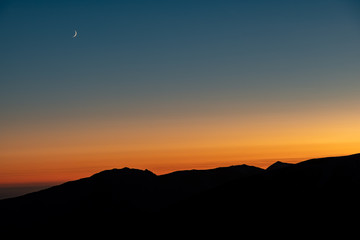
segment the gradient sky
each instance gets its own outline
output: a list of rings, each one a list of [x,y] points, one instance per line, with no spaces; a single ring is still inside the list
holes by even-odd
[[[307,158],[356,153],[360,148],[360,5],[358,1],[337,0],[285,1],[276,0],[228,1],[198,1],[194,0],[142,1],[25,1],[10,0],[0,2],[0,185],[30,182],[59,182],[84,177],[108,168],[135,167],[161,173],[182,169],[215,167],[243,163],[264,167],[277,160],[296,162]],[[78,30],[78,37],[72,38],[74,30]]]

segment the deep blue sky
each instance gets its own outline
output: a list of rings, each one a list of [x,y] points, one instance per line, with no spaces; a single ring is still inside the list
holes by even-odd
[[[360,11],[355,1],[309,1],[55,1],[5,1],[0,6],[0,28],[2,33],[0,38],[1,102],[1,111],[10,114],[19,114],[30,109],[40,113],[67,108],[71,103],[71,108],[82,108],[82,104],[117,105],[127,109],[130,103],[141,108],[154,102],[165,104],[184,104],[190,101],[211,102],[241,99],[251,100],[266,95],[273,95],[312,94],[310,88],[314,88],[317,96],[331,88],[341,91],[358,87],[360,24]],[[75,28],[78,32],[78,38],[72,39]]]
[[[358,94],[360,70],[360,14],[358,1],[317,0],[307,1],[183,1],[55,1],[14,1],[2,1],[0,13],[0,93],[1,127],[8,129],[33,122],[48,122],[63,120],[96,118],[100,116],[113,118],[142,117],[201,114],[208,115],[226,114],[251,108],[306,108],[320,102],[329,102],[352,98]],[[78,38],[72,39],[75,28],[78,32]]]

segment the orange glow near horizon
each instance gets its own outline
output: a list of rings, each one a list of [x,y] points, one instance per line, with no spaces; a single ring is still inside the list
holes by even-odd
[[[360,141],[359,114],[352,114],[351,118],[328,117],[332,114],[326,114],[322,112],[307,119],[301,113],[284,115],[276,114],[261,114],[245,117],[241,116],[205,118],[159,119],[143,122],[139,120],[126,122],[106,121],[80,123],[69,126],[65,124],[34,126],[30,128],[18,128],[12,131],[8,130],[6,139],[1,141],[0,184],[10,184],[52,182],[62,182],[89,176],[99,171],[112,168],[130,167],[150,170],[157,174],[161,174],[184,169],[201,169],[242,164],[246,164],[265,168],[276,161],[295,162],[317,157],[352,154],[359,151]]]
[[[62,182],[90,176],[95,173],[104,170],[114,168],[132,167],[142,169],[148,169],[157,174],[162,174],[178,170],[193,169],[204,169],[225,166],[245,164],[265,168],[277,161],[289,162],[294,163],[304,160],[317,157],[327,157],[331,148],[332,156],[339,155],[343,155],[355,153],[360,143],[347,143],[339,145],[340,144],[297,145],[244,147],[223,149],[189,149],[141,151],[103,153],[103,152],[74,153],[44,154],[38,154],[23,156],[12,156],[11,163],[1,168],[0,181],[0,185],[7,184],[33,183]]]

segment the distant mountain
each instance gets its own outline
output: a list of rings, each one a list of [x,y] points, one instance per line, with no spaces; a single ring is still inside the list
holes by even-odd
[[[243,165],[204,170],[195,170],[179,171],[159,176],[149,171],[128,168],[107,170],[79,180],[69,182],[37,192],[10,199],[0,200],[1,226],[27,228],[42,226],[48,229],[116,229],[128,230],[132,228],[141,229],[148,228],[155,229],[159,227],[178,232],[194,229],[201,230],[204,225],[208,229],[227,229],[231,226],[236,226],[244,231],[255,227],[271,231],[279,225],[289,227],[301,225],[304,221],[309,224],[324,223],[335,223],[349,216],[356,220],[360,211],[359,203],[360,177],[360,154],[350,156],[315,159],[293,164],[277,162],[265,170],[251,166]]]
[[[146,208],[146,205],[151,205],[152,187],[158,176],[147,170],[144,171],[136,169],[123,168],[103,171],[87,178],[69,182],[40,191],[28,194],[23,196],[0,201],[0,210],[8,215],[5,225],[21,225],[44,224],[44,219],[47,219],[46,224],[52,223],[57,224],[66,223],[75,224],[73,220],[84,222],[90,219],[96,220],[97,216],[102,217],[112,212],[119,214],[127,213],[131,211],[136,212]]]
[[[170,213],[180,218],[190,215],[198,218],[192,218],[193,222],[188,224],[195,225],[198,221],[207,226],[212,226],[215,221],[218,228],[220,223],[224,227],[232,224],[231,215],[238,225],[247,228],[259,227],[271,231],[279,226],[290,229],[294,226],[300,226],[305,223],[309,226],[323,224],[328,227],[334,225],[340,226],[347,220],[352,219],[359,223],[357,219],[360,213],[360,154],[350,155],[350,156],[315,159],[309,160],[295,164],[276,163],[273,167],[259,174],[253,175],[243,179],[238,179],[224,184],[219,187],[214,188],[201,195],[196,196],[180,203]]]
[[[263,169],[251,166],[245,165],[237,165],[239,166],[222,167],[213,169],[205,170],[192,170],[178,171],[171,173],[159,176],[159,182],[160,180],[159,188],[161,189],[160,193],[166,201],[171,200],[163,205],[164,207],[170,203],[176,202],[182,199],[185,199],[192,195],[208,190],[234,180],[236,179],[240,179],[261,173],[264,171]]]
[[[268,167],[266,170],[269,170],[280,169],[291,165],[292,164],[281,162],[282,161],[278,161]]]
[[[137,221],[134,216],[150,215],[168,207],[173,204],[194,195],[213,188],[224,183],[235,179],[247,177],[265,171],[262,169],[245,165],[205,170],[198,170],[180,171],[158,176],[147,170],[132,169],[128,168],[107,170],[97,173],[90,177],[74,181],[69,182],[40,191],[32,193],[19,197],[4,200],[0,200],[0,209],[4,215],[7,215],[5,224],[27,225],[30,223],[42,223],[43,219],[49,219],[57,224],[64,222],[76,224],[72,222],[74,218],[82,222],[86,222],[90,219],[97,218],[108,218],[108,214],[115,214],[123,217],[128,221]]]

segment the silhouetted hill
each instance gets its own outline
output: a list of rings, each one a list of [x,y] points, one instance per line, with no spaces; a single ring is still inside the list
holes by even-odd
[[[117,215],[122,217],[116,221],[137,221],[145,215],[151,215],[160,210],[165,208],[174,203],[193,195],[212,188],[231,180],[249,176],[263,171],[262,169],[250,166],[242,165],[206,170],[199,170],[181,171],[159,176],[147,170],[130,169],[129,168],[106,170],[87,178],[69,182],[37,192],[14,198],[0,201],[0,208],[7,217],[6,224],[26,225],[30,223],[40,223],[45,219],[49,219],[55,224],[68,223],[74,220],[73,216],[82,223],[88,224],[89,219],[94,219],[95,223],[99,219],[108,219],[104,222],[109,221],[109,216]],[[72,216],[70,219],[66,216]]]
[[[173,203],[188,197],[194,194],[208,190],[230,181],[241,178],[247,177],[253,175],[258,174],[264,171],[263,169],[251,166],[243,165],[238,166],[222,167],[213,169],[205,170],[190,170],[178,171],[171,173],[159,176],[161,182],[160,187],[162,193],[167,193],[163,196],[166,200],[172,200],[169,202]]]
[[[295,164],[283,165],[279,168],[270,169],[260,174],[250,176],[246,178],[232,181],[210,190],[205,193],[186,200],[175,206],[168,212],[180,219],[189,215],[193,216],[189,225],[196,225],[199,221],[206,226],[220,227],[233,226],[232,218],[237,220],[237,224],[247,228],[261,227],[262,229],[271,230],[280,226],[287,228],[300,225],[305,221],[308,226],[322,224],[326,226],[335,225],[339,227],[347,220],[356,218],[360,212],[360,193],[360,153],[350,156],[313,159]]]
[[[266,170],[271,170],[283,168],[288,166],[292,164],[281,162],[282,161],[278,161],[268,167]]]
[[[126,214],[131,211],[135,213],[145,209],[152,204],[152,197],[153,193],[150,186],[156,181],[156,175],[147,170],[144,171],[135,169],[124,168],[104,171],[87,178],[69,182],[40,191],[14,198],[0,201],[0,207],[6,207],[2,211],[8,214],[7,224],[25,225],[30,224],[43,224],[43,220],[47,218],[46,224],[50,223],[59,224],[77,220],[85,222],[92,218],[92,221],[98,221],[98,219],[111,213],[122,214]]]
[[[266,170],[246,165],[235,166],[205,170],[194,170],[180,171],[158,176],[147,170],[123,168],[103,171],[90,177],[70,182],[41,191],[10,199],[0,200],[1,224],[7,227],[24,227],[43,226],[47,228],[78,229],[98,228],[124,229],[149,227],[155,230],[159,227],[181,232],[193,230],[226,229],[234,225],[242,229],[252,229],[256,227],[270,231],[279,225],[289,228],[303,223],[314,224],[320,222],[330,224],[345,218],[356,219],[359,213],[360,165],[360,154],[350,156],[313,159],[295,164],[275,163]]]

